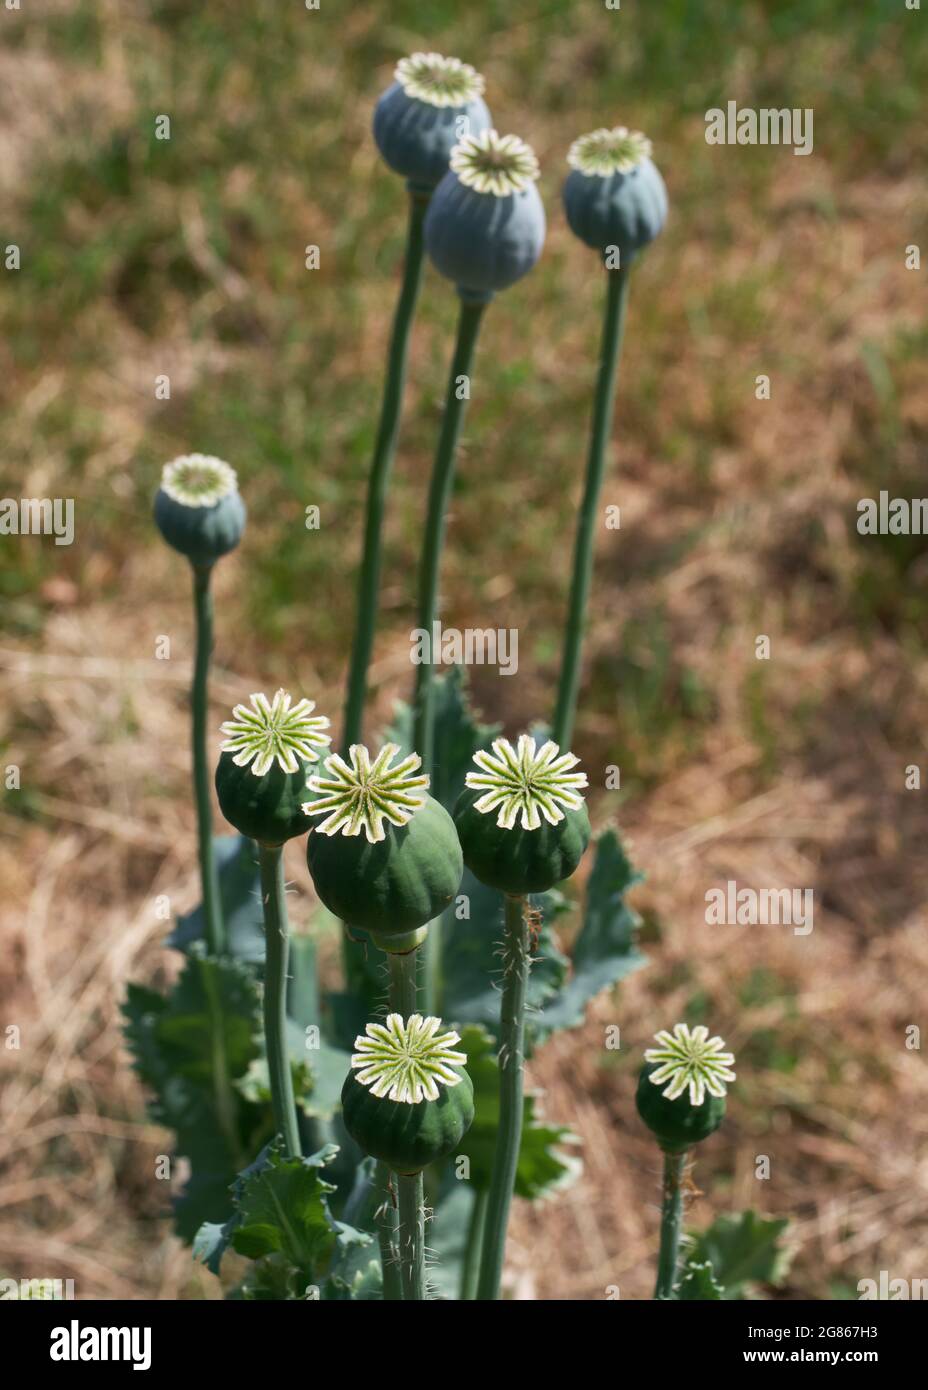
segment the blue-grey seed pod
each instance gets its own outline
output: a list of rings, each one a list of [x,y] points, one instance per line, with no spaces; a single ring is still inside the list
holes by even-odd
[[[451,149],[467,134],[479,134],[491,126],[490,113],[482,97],[483,79],[472,67],[452,58],[419,53],[401,61],[396,70],[396,80],[379,99],[375,108],[373,123],[374,138],[385,161],[394,171],[404,176],[413,190],[429,194],[447,172]]]
[[[478,302],[490,300],[495,292],[508,288],[529,272],[541,257],[546,231],[545,212],[535,183],[538,173],[537,161],[530,148],[515,136],[500,137],[491,129],[476,137],[466,137],[452,152],[450,168],[432,197],[425,221],[426,250],[439,273],[454,282],[463,298]]]
[[[193,454],[180,457],[164,466],[161,485],[154,500],[154,519],[165,540],[198,567],[207,567],[237,546],[243,533],[246,519],[245,505],[238,491],[235,471],[228,465],[215,457]]]
[[[574,142],[568,158],[572,168],[563,188],[563,201],[568,222],[574,234],[588,246],[603,253],[614,247],[619,251],[619,265],[626,266],[663,230],[668,212],[668,198],[663,178],[650,157],[651,144],[642,134],[621,128],[596,131]]]

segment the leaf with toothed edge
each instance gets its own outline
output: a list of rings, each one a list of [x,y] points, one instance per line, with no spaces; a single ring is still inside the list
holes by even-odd
[[[788,1219],[764,1218],[753,1210],[719,1216],[709,1228],[696,1236],[690,1260],[710,1262],[716,1281],[723,1286],[725,1300],[738,1300],[750,1293],[751,1286],[759,1283],[777,1285],[784,1281],[792,1259],[792,1250],[783,1242],[790,1224]]]
[[[496,1149],[500,1107],[499,1090],[499,1073],[494,1041],[483,1027],[470,1025],[462,1029],[459,1047],[468,1057],[467,1069],[474,1086],[475,1119],[460,1143],[458,1153],[470,1161],[469,1184],[477,1191],[489,1191]],[[566,1126],[548,1123],[536,1117],[537,1092],[524,1095],[522,1136],[514,1189],[517,1196],[533,1200],[570,1185],[583,1167],[577,1155],[564,1151],[580,1144],[578,1136]]]
[[[230,955],[249,964],[263,965],[265,950],[263,918],[260,896],[260,881],[256,846],[252,841],[240,835],[213,836],[213,845]],[[174,929],[165,941],[167,945],[185,952],[196,942],[204,940],[205,924],[202,902],[190,912],[179,917]]]
[[[716,1279],[710,1262],[690,1259],[685,1266],[674,1292],[675,1301],[721,1301],[724,1297],[724,1291]]]
[[[200,1228],[193,1251],[214,1273],[218,1273],[223,1253],[229,1248],[255,1262],[239,1290],[245,1299],[288,1298],[307,1298],[324,1275],[332,1276],[332,1293],[337,1298],[374,1297],[358,1253],[372,1244],[372,1236],[332,1217],[328,1200],[336,1188],[321,1175],[337,1154],[337,1146],[329,1145],[307,1158],[286,1158],[275,1144],[267,1148],[236,1180],[233,1197],[234,1213],[222,1226],[212,1223]]]
[[[571,975],[561,991],[545,1005],[541,1018],[531,1022],[536,1037],[541,1038],[558,1029],[577,1027],[583,1023],[589,1001],[646,963],[646,958],[636,947],[636,933],[641,920],[626,901],[626,893],[642,878],[631,867],[615,829],[607,828],[594,839],[594,860],[588,883],[581,927],[573,946]]]
[[[203,1222],[223,1221],[229,1210],[229,1188],[243,1159],[270,1136],[271,1122],[268,1106],[252,1103],[237,1088],[260,1055],[260,1003],[253,971],[232,958],[211,959],[199,945],[192,947],[179,977],[167,995],[130,983],[123,1009],[126,1039],[138,1073],[152,1093],[148,1108],[154,1120],[175,1131],[175,1152],[189,1160],[190,1176],[174,1203],[175,1227],[182,1239],[191,1240]],[[214,1080],[215,1056],[222,1056],[231,1083],[227,1114],[220,1114]]]

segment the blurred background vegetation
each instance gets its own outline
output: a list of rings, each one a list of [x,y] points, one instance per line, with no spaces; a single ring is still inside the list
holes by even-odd
[[[10,1175],[0,1191],[0,1264],[32,1274],[36,1256],[79,1271],[85,1292],[216,1293],[163,1231],[145,1165],[164,1137],[136,1125],[143,1104],[121,1054],[116,1009],[125,975],[162,968],[152,893],[195,888],[183,718],[189,639],[187,576],[154,536],[149,507],[163,461],[195,448],[234,464],[251,516],[243,548],[221,571],[215,717],[244,690],[288,684],[338,712],[350,638],[365,483],[404,234],[405,188],[380,162],[369,132],[372,106],[400,56],[421,47],[456,54],[482,70],[497,128],[522,134],[538,152],[551,235],[539,269],[491,307],[480,347],[443,574],[445,622],[520,628],[519,676],[473,671],[476,701],[511,732],[551,709],[597,343],[602,282],[593,257],[567,231],[558,200],[570,141],[592,127],[624,123],[648,133],[671,194],[671,222],[635,272],[607,501],[622,506],[622,530],[602,535],[577,748],[589,769],[620,765],[623,791],[596,799],[633,836],[651,963],[580,1032],[556,1040],[536,1064],[550,1112],[581,1130],[588,1166],[579,1187],[515,1232],[516,1291],[556,1297],[646,1294],[656,1180],[629,1107],[635,1048],[678,1016],[711,1022],[739,1052],[739,1099],[693,1221],[737,1203],[798,1217],[793,1294],[844,1293],[881,1268],[912,1278],[925,1274],[926,1090],[922,1063],[901,1042],[924,1000],[925,813],[903,770],[924,760],[926,538],[857,536],[858,498],[924,493],[927,408],[925,273],[905,268],[905,248],[925,237],[926,15],[897,0],[626,0],[613,12],[598,0],[367,5],[64,0],[0,17],[2,244],[20,246],[22,263],[0,286],[1,495],[75,497],[77,542],[0,538],[0,623],[6,679],[0,749],[27,774],[2,803],[6,1013],[35,1021],[42,1047],[15,1058],[0,1153]],[[452,289],[429,270],[415,335],[405,419],[391,503],[369,729],[373,738],[409,685],[417,545],[456,305]],[[711,933],[702,920],[705,889],[729,876],[744,884],[816,887],[815,935]],[[733,99],[740,105],[813,108],[815,151],[705,145],[705,111]],[[617,1019],[628,1042],[604,1064],[600,1028]],[[160,633],[176,642],[170,673],[152,660]],[[770,1184],[753,1180],[753,1155],[777,1154]],[[757,634],[771,636],[772,660],[755,660]],[[141,1241],[158,1253],[143,1273],[135,1256]],[[771,401],[754,398],[759,373],[771,376]],[[321,247],[320,269],[305,269],[306,245]],[[155,139],[157,116],[170,116],[171,140]],[[303,526],[309,504],[321,507],[319,531]],[[156,400],[155,377],[167,373],[172,396]]]

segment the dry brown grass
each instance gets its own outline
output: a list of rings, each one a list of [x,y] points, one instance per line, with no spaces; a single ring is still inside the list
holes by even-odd
[[[875,435],[878,406],[860,359],[865,343],[889,344],[920,319],[893,219],[926,204],[920,183],[871,173],[841,181],[821,158],[783,161],[764,205],[745,199],[739,237],[724,248],[707,237],[678,242],[672,284],[624,364],[611,494],[623,507],[623,530],[602,539],[589,644],[590,694],[577,734],[588,767],[621,761],[632,743],[645,773],[617,808],[600,794],[599,811],[617,817],[648,880],[634,898],[646,915],[649,966],[594,1006],[584,1029],[558,1036],[529,1064],[529,1081],[546,1092],[545,1113],[573,1125],[583,1140],[584,1174],[573,1188],[532,1211],[517,1205],[508,1264],[515,1297],[600,1298],[615,1283],[626,1298],[649,1297],[657,1230],[657,1159],[633,1112],[634,1061],[652,1033],[703,1001],[713,1026],[743,1058],[725,1127],[699,1154],[692,1223],[747,1206],[794,1218],[796,1257],[785,1296],[822,1297],[865,1276],[924,1277],[928,1263],[928,1084],[922,1052],[905,1048],[905,1028],[924,1024],[928,883],[924,794],[904,790],[903,767],[927,760],[923,717],[928,661],[901,625],[861,622],[851,603],[862,552],[848,531],[857,498],[875,491],[858,457]],[[168,967],[153,899],[166,892],[180,911],[197,899],[184,709],[190,657],[187,592],[179,569],[154,545],[143,554],[102,553],[85,561],[81,589],[67,573],[45,582],[42,636],[5,641],[0,741],[20,768],[31,819],[0,810],[0,1026],[20,1029],[20,1049],[0,1048],[0,1274],[74,1277],[79,1297],[219,1297],[219,1288],[169,1233],[152,1165],[170,1138],[144,1121],[144,1099],[121,1042],[119,1006],[128,978],[159,979]],[[459,624],[486,625],[486,601],[506,600],[506,621],[530,633],[539,595],[518,577],[560,538],[555,519],[521,529],[473,583],[470,557],[487,551],[484,488],[499,475],[505,433],[469,464],[474,485],[456,502],[445,574]],[[103,442],[88,464],[89,484],[109,480],[151,428],[151,406],[137,387],[168,348],[180,382],[206,378],[226,352],[211,338],[154,341],[100,310],[128,376],[89,376],[86,398],[104,419]],[[659,731],[637,725],[615,677],[620,635],[635,617],[662,613],[677,669],[693,673],[711,697],[713,713],[690,737],[669,705]],[[596,312],[578,248],[554,224],[549,256],[563,278],[563,300],[543,306],[533,361],[541,383],[578,397],[590,371],[589,318],[560,318],[568,300]],[[322,678],[332,654],[267,652],[253,635],[235,641],[230,627],[220,630],[213,713],[275,677],[286,658],[291,681],[336,710],[341,690]],[[703,918],[705,889],[733,877],[740,885],[814,887],[815,931],[805,938],[776,927],[708,929]],[[377,651],[372,728],[408,690],[406,576],[389,581]],[[485,713],[514,725],[549,706],[552,663],[525,653],[517,682],[477,673]],[[711,294],[784,262],[791,292],[776,275],[758,294],[758,315],[738,346],[690,319]],[[637,402],[659,370],[658,409],[712,444],[712,473],[699,488],[659,446],[652,407]],[[894,380],[903,465],[928,424],[928,372],[918,358],[901,364]],[[376,372],[388,309],[380,285],[362,294],[356,350],[332,368],[347,375]],[[425,448],[399,460],[404,521],[391,517],[391,541],[404,545],[429,462]],[[17,448],[62,383],[56,367],[24,393],[9,436]],[[753,375],[768,368],[767,327],[774,316],[782,362],[769,404],[753,400]],[[12,186],[48,127],[27,125],[0,178]],[[576,459],[576,419],[551,421],[550,454],[565,467]],[[492,331],[502,361],[525,350],[520,325],[500,313]],[[30,109],[30,84],[54,86],[42,57],[17,70],[18,104]],[[417,341],[414,377],[426,376],[443,340],[432,323]],[[224,564],[220,581],[231,614],[247,577],[241,556]],[[308,920],[308,882],[295,851],[296,924]],[[109,53],[111,116],[122,109],[118,52]],[[621,1024],[622,1054],[604,1054],[603,1027]],[[811,203],[833,195],[839,214],[824,228]],[[193,207],[186,231],[194,259],[205,254]],[[175,642],[170,663],[149,656],[163,631]],[[531,503],[543,514],[553,483],[544,471]],[[755,661],[756,634],[772,636],[772,661]],[[771,1156],[771,1180],[754,1179],[755,1155]],[[63,449],[44,464],[50,477],[66,474]],[[219,268],[216,303],[236,296]],[[641,282],[656,295],[657,272],[645,265]],[[29,478],[29,492],[48,491],[41,471]],[[72,115],[87,92],[70,85]],[[515,507],[528,480],[504,493]],[[759,970],[765,983],[744,1003]]]

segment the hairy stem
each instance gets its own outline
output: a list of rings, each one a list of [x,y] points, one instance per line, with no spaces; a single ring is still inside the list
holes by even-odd
[[[399,1268],[403,1300],[408,1301],[423,1301],[425,1297],[425,1258],[423,1173],[419,1172],[411,1175],[397,1175]]]
[[[264,1030],[274,1117],[277,1133],[283,1137],[288,1158],[301,1156],[301,1149],[286,1034],[286,1000],[289,941],[283,866],[283,846],[259,844],[258,848],[265,928],[266,952],[264,991]]]
[[[398,1266],[403,1300],[423,1301],[425,1297],[425,1230],[423,1173],[409,1175],[395,1174],[395,1183],[398,1194]],[[405,1022],[416,1009],[417,950],[403,954],[389,952],[389,1011],[400,1014]]]
[[[688,1152],[664,1154],[663,1190],[657,1282],[654,1299],[672,1299],[678,1265],[683,1207],[683,1175]]]
[[[571,587],[552,737],[565,750],[571,742],[579,687],[583,639],[593,569],[595,534],[598,518],[599,499],[605,470],[606,452],[612,425],[617,368],[623,340],[630,272],[626,269],[607,270],[608,284],[584,492],[576,532]]]
[[[364,538],[357,592],[356,623],[345,702],[342,747],[343,755],[347,756],[349,746],[361,740],[367,677],[374,636],[380,580],[384,510],[398,435],[405,381],[409,339],[421,282],[424,253],[423,224],[429,200],[427,195],[411,192],[403,279],[392,327],[378,430],[369,477]]]
[[[469,1221],[460,1289],[460,1301],[472,1301],[476,1298],[478,1277],[488,1200],[488,1191],[479,1189],[475,1194]]]
[[[529,930],[526,920],[526,899],[506,894],[503,952],[504,974],[501,1005],[499,1061],[500,1083],[500,1117],[487,1208],[483,1246],[476,1297],[481,1300],[498,1299],[504,1261],[509,1214],[519,1156],[523,1119],[524,1021],[526,992],[530,966]]]
[[[384,1301],[399,1301],[403,1298],[398,1260],[396,1230],[396,1213],[394,1205],[394,1194],[389,1167],[384,1162],[377,1162],[374,1181],[381,1199],[375,1217],[381,1259]]]
[[[207,691],[209,666],[213,640],[213,606],[210,585],[211,568],[207,567],[193,567],[196,628],[196,647],[193,685],[191,693],[193,770],[205,936],[209,953],[215,957],[226,952],[226,943],[218,879],[213,847],[209,768],[207,756]]]

